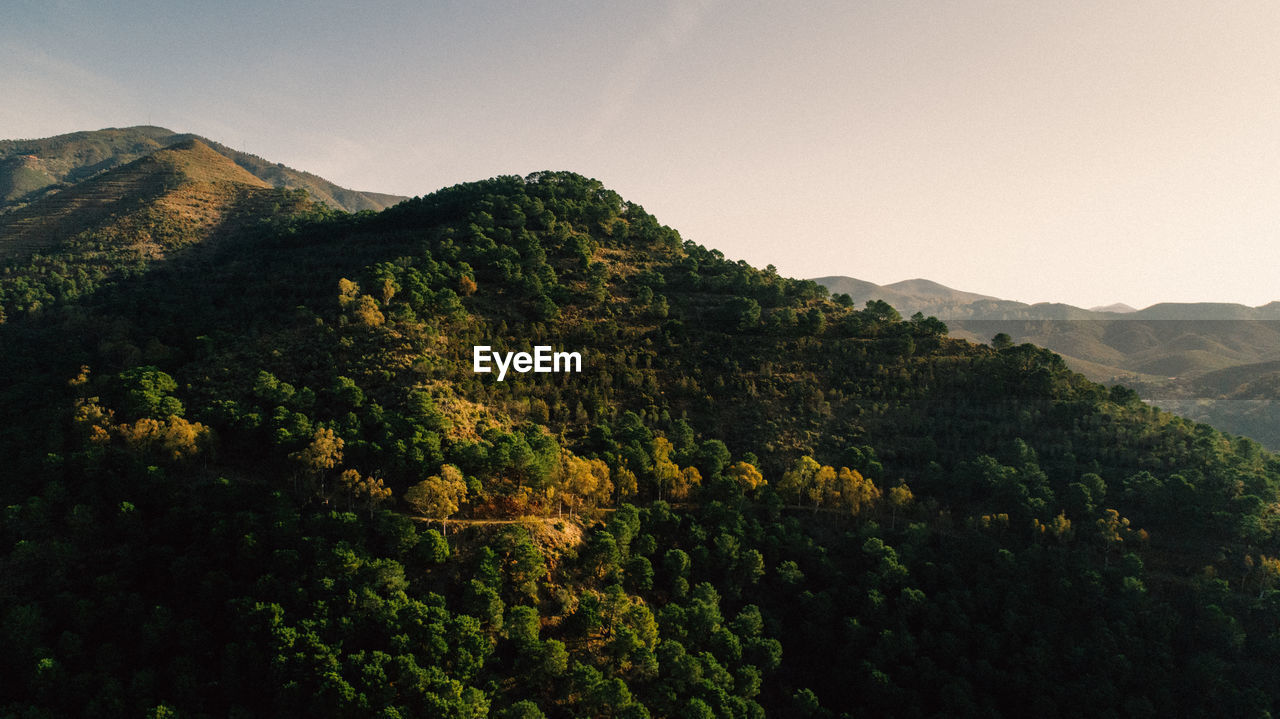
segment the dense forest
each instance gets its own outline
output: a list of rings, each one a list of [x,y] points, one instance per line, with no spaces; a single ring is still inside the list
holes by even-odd
[[[1106,388],[1070,371],[1056,354],[1033,346],[949,339],[944,323],[918,314],[905,319],[887,303],[861,305],[686,240],[599,182],[561,171],[467,183],[404,202],[378,213],[340,213],[290,190],[259,190],[220,235],[185,234],[180,221],[151,212],[128,217],[133,234],[178,222],[162,258],[100,228],[41,255],[8,257],[0,267],[0,714],[18,717],[351,716],[387,717],[1269,716],[1280,706],[1280,462],[1256,443],[1148,407],[1126,388]],[[473,345],[529,352],[536,344],[582,352],[583,371],[571,374],[508,374],[505,381],[472,370]]]

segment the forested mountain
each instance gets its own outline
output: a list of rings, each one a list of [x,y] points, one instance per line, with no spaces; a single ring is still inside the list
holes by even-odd
[[[306,190],[312,199],[345,211],[380,210],[406,198],[398,196],[344,189],[313,174],[292,169],[248,153],[238,151],[196,135],[175,133],[152,125],[79,132],[47,138],[23,140],[0,140],[0,213],[64,190],[108,170],[129,163],[172,145],[196,140],[231,160],[250,174],[269,185],[281,189]]]
[[[550,172],[457,185],[379,212],[350,215],[253,180],[202,176],[228,198],[257,197],[223,232],[192,233],[152,254],[128,233],[99,237],[88,259],[78,241],[43,248],[61,260],[11,259],[0,281],[8,319],[0,325],[0,489],[6,507],[0,525],[0,714],[22,716],[836,717],[841,716],[1267,716],[1278,708],[1280,661],[1280,462],[1256,444],[1145,406],[1131,390],[1106,388],[1070,371],[1056,354],[1030,345],[992,347],[949,337],[945,323],[873,301],[859,308],[812,282],[783,278],[692,243],[598,182],[571,173]],[[542,345],[582,354],[581,373],[475,373],[473,346],[520,352]],[[164,162],[208,156],[195,142]],[[91,282],[66,284],[83,265],[97,268]],[[96,218],[90,202],[64,211]]]
[[[1280,449],[1280,394],[1275,375],[1280,357],[1280,301],[1257,307],[1225,303],[1160,303],[1138,311],[1123,305],[1087,310],[1061,304],[1044,303],[1032,305],[958,291],[922,279],[882,286],[848,277],[826,277],[815,280],[835,294],[847,293],[855,304],[882,298],[904,313],[921,312],[945,320],[952,336],[982,343],[1003,332],[1015,343],[1031,343],[1058,352],[1072,369],[1098,382],[1131,386],[1144,399],[1231,432],[1247,435],[1274,449]]]

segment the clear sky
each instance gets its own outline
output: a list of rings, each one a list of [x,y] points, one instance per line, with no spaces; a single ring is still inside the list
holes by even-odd
[[[1235,301],[1254,305],[1280,299],[1280,8],[1274,0],[1143,2],[1139,1],[629,2],[322,2],[6,0],[0,30],[0,138],[39,137],[77,130],[148,123],[199,134],[358,189],[417,196],[461,181],[563,168],[595,177],[695,241],[791,276],[848,275],[881,283],[922,276],[961,289],[1025,301],[1061,301],[1087,306],[1122,301],[1139,307],[1159,301]]]

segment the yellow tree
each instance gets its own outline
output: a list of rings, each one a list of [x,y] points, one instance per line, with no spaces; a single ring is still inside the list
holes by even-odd
[[[175,415],[169,417],[162,431],[161,446],[166,457],[172,461],[188,459],[202,453],[207,454],[212,447],[213,439],[212,431],[200,422],[191,422]]]
[[[812,457],[805,455],[798,458],[791,468],[785,472],[778,488],[779,492],[795,494],[797,507],[803,502],[802,498],[808,493],[810,488],[814,483],[814,479],[822,468]]]
[[[381,287],[381,296],[383,305],[385,306],[390,303],[391,300],[399,289],[392,278],[387,277],[383,279]]]
[[[114,426],[114,413],[111,409],[102,407],[98,402],[98,397],[77,400],[74,418],[75,426],[84,432],[86,439],[96,445],[107,445],[111,440],[111,430]]]
[[[673,450],[673,445],[664,437],[657,437],[654,441],[654,449],[653,454],[654,460],[653,473],[657,491],[657,500],[662,500],[662,492],[664,488],[673,488],[680,482],[681,476],[680,467],[670,458],[670,454]]]
[[[1060,512],[1057,516],[1050,520],[1048,524],[1043,523],[1038,519],[1033,518],[1032,523],[1035,530],[1042,534],[1046,534],[1053,537],[1060,543],[1065,542],[1069,537],[1071,533],[1071,520],[1066,517],[1064,513]]]
[[[903,483],[889,490],[889,502],[891,509],[891,530],[896,526],[896,515],[899,510],[905,511],[914,500],[914,495],[906,484]]]
[[[724,471],[724,476],[736,482],[746,494],[752,492],[767,483],[760,471],[753,465],[744,461],[737,461]]]
[[[339,305],[348,312],[350,318],[360,324],[371,326],[384,324],[385,318],[377,306],[377,302],[372,296],[361,294],[359,285],[353,281],[343,278],[339,282]],[[388,289],[384,286],[384,293]],[[394,288],[390,292],[394,294]]]
[[[881,491],[870,478],[864,477],[860,472],[842,466],[838,473],[836,483],[839,489],[840,502],[853,516],[857,516],[877,502],[881,497]]]
[[[700,486],[702,477],[696,467],[688,466],[679,472],[675,483],[672,488],[671,495],[674,499],[687,499],[694,488]]]
[[[608,467],[602,460],[581,458],[565,452],[562,459],[562,476],[560,487],[562,501],[570,506],[571,517],[576,507],[595,506],[606,503],[613,490]]]
[[[99,405],[96,397],[77,400],[74,421],[76,426],[86,432],[87,440],[102,447],[116,440],[127,451],[136,455],[144,455],[163,462],[177,463],[212,451],[214,442],[212,430],[201,423],[189,421],[175,414],[162,421],[147,416],[134,422],[115,423],[114,412]]]
[[[166,461],[177,462],[193,457],[199,453],[210,449],[212,442],[212,434],[209,428],[200,423],[193,423],[172,414],[167,420],[159,421],[152,418],[142,418],[133,423],[126,423],[115,427],[115,432],[129,449],[135,452],[155,455]]]
[[[613,482],[617,497],[618,502],[634,497],[638,491],[638,482],[635,473],[625,466],[619,466],[618,470],[613,474]]]
[[[351,316],[358,324],[369,326],[379,326],[385,322],[385,317],[379,309],[376,300],[368,295],[361,295],[349,308]]]
[[[807,491],[808,497],[813,504],[815,514],[821,504],[833,497],[833,493],[837,490],[836,485],[836,471],[830,466],[822,465],[813,476]]]
[[[339,490],[347,497],[349,509],[353,503],[362,502],[366,503],[371,517],[376,506],[390,499],[392,494],[391,490],[387,488],[381,478],[371,477],[362,477],[360,472],[354,469],[347,469],[339,477]]]
[[[441,521],[443,533],[447,534],[447,519],[458,511],[466,495],[466,485],[460,471],[452,465],[443,465],[440,475],[433,475],[409,488],[404,495],[404,500],[417,511],[427,517]]]
[[[355,282],[345,278],[341,278],[338,283],[339,287],[339,303],[341,307],[346,308],[355,301],[360,294],[360,286]]]
[[[336,436],[332,429],[320,428],[313,433],[312,441],[305,447],[289,455],[290,459],[299,465],[304,474],[314,479],[321,495],[325,494],[324,479],[326,471],[334,468],[341,462],[344,440],[340,437]]]

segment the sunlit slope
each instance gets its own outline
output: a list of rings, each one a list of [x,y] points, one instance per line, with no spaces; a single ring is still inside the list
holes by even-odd
[[[78,132],[48,138],[24,140],[0,140],[0,212],[36,201],[43,197],[55,194],[106,171],[129,163],[171,145],[196,139],[232,161],[271,187],[306,190],[311,197],[336,209],[348,211],[379,210],[405,199],[399,196],[342,188],[312,173],[297,170],[192,134],[184,134],[153,126],[139,126]]]

